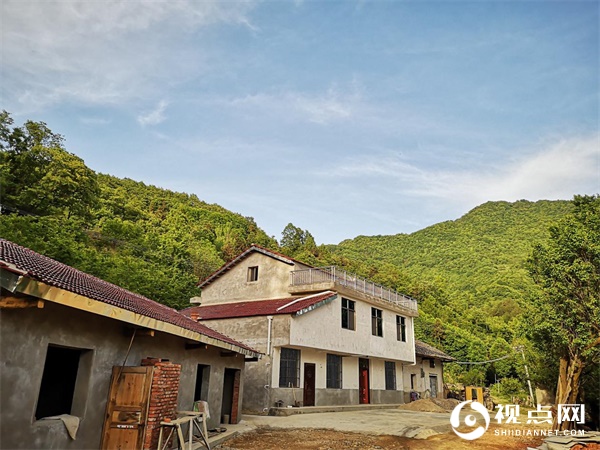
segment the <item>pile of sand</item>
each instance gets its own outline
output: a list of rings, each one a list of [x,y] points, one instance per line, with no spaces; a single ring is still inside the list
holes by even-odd
[[[430,399],[421,399],[399,406],[398,409],[415,411],[426,412],[437,412],[441,413],[448,412],[444,408],[436,404]]]
[[[460,401],[456,399],[447,399],[435,398],[431,398],[430,400],[437,405],[444,409],[445,411],[450,412],[460,403]]]

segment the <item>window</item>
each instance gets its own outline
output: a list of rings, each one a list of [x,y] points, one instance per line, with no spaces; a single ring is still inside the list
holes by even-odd
[[[396,390],[396,366],[395,362],[385,361],[385,390]]]
[[[434,359],[430,359],[430,368],[435,368],[436,366],[435,361]]]
[[[300,350],[285,348],[281,348],[280,357],[279,387],[299,387],[300,373]]]
[[[383,335],[383,327],[382,314],[382,310],[375,308],[371,308],[372,312],[372,335],[382,337]]]
[[[248,267],[247,280],[249,282],[254,282],[258,280],[258,266],[254,266],[252,267]]]
[[[342,328],[350,330],[355,330],[355,302],[344,298],[342,298]]]
[[[397,340],[399,341],[406,342],[406,321],[405,317],[399,316],[397,314],[396,318],[397,332]]]
[[[86,350],[49,345],[47,351],[39,394],[35,414],[36,420],[52,416],[64,414],[83,416],[85,409],[85,403],[91,369],[92,351]]]
[[[338,355],[331,354],[327,354],[327,378],[326,387],[333,389],[342,389],[342,357]]]
[[[411,374],[410,379],[411,377],[411,390],[415,390],[416,389],[417,379],[417,375],[415,374]]]

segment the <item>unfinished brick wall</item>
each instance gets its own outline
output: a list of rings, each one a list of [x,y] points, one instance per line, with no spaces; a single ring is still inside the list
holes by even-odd
[[[171,361],[152,358],[142,359],[142,366],[154,366],[148,411],[148,416],[144,439],[143,449],[157,449],[160,430],[160,422],[166,418],[176,419],[176,413],[181,369],[181,365],[170,362]]]

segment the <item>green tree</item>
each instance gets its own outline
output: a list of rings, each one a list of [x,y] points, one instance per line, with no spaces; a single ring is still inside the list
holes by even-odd
[[[317,246],[313,236],[308,230],[304,230],[289,223],[282,232],[282,237],[280,245],[281,245],[282,251],[290,256],[296,256],[300,253],[310,253],[314,254],[317,250]]]
[[[91,209],[97,202],[99,190],[95,172],[88,168],[80,158],[64,150],[62,136],[54,133],[42,122],[27,121],[22,127],[12,127],[13,121],[8,112],[4,111],[0,115],[0,179],[3,202],[23,210],[41,215],[62,214],[68,217],[72,215],[86,217],[91,214]]]
[[[535,343],[544,350],[553,354],[559,361],[559,373],[556,396],[556,404],[576,404],[580,399],[580,387],[584,370],[600,354],[600,196],[576,196],[573,201],[574,211],[550,228],[550,237],[545,243],[536,245],[529,260],[529,270],[534,280],[541,289],[541,295],[534,300],[531,317],[532,337]],[[572,426],[572,422],[559,423],[556,417],[552,428],[562,430]]]

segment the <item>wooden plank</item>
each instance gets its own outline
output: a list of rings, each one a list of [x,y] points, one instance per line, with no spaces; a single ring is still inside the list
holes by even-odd
[[[141,336],[145,336],[154,337],[155,335],[155,330],[147,328],[136,327],[132,326],[128,326],[124,327],[124,334],[130,337],[132,333],[135,329],[136,335],[136,336],[140,337]]]
[[[114,366],[108,398],[101,448],[106,449],[139,449],[143,444],[144,433],[146,426],[148,405],[152,380],[153,367],[149,366],[137,367],[124,367]]]
[[[209,345],[205,344],[187,343],[185,344],[185,348],[186,350],[201,349],[207,349]]]
[[[5,296],[0,299],[0,308],[7,309],[18,309],[35,307],[40,308],[44,308],[44,301],[40,299],[29,298],[12,296]]]

